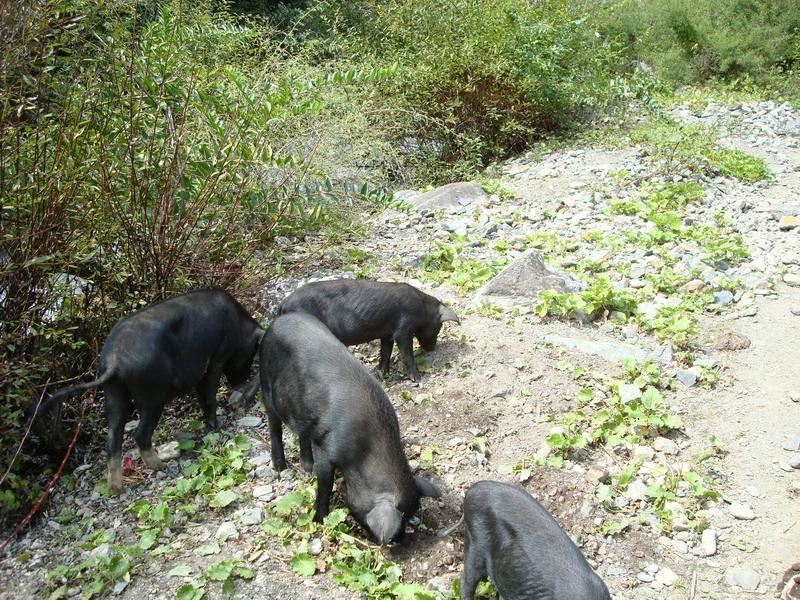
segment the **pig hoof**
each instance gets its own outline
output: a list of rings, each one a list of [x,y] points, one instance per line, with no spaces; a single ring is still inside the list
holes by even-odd
[[[313,471],[313,465],[314,465],[313,461],[301,460],[301,463],[304,470],[308,473],[312,473]]]
[[[122,494],[124,490],[122,483],[122,475],[121,470],[108,469],[107,478],[107,484],[109,489],[113,494],[118,495]]]
[[[153,470],[163,470],[166,466],[165,464],[154,450],[151,449],[146,451],[141,451],[141,456],[144,462],[147,467]]]

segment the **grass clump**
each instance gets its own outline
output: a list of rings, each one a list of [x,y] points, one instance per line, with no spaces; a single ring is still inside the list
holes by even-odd
[[[632,142],[644,145],[649,148],[654,159],[660,162],[665,172],[670,173],[681,168],[708,176],[719,174],[749,183],[771,178],[771,173],[763,160],[740,151],[721,148],[716,145],[714,134],[702,126],[692,125],[684,126],[669,120],[652,121],[634,130],[631,135]]]

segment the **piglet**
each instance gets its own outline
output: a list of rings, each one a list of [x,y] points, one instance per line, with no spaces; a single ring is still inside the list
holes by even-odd
[[[579,549],[548,512],[522,488],[495,481],[479,481],[471,486],[465,496],[462,519],[466,522],[464,564],[460,588],[460,600],[472,600],[479,581],[489,577],[504,600],[610,600],[611,596],[603,581],[592,570]]]
[[[407,367],[410,378],[418,382],[421,378],[413,357],[413,337],[417,339],[425,351],[434,350],[443,321],[459,321],[454,311],[435,298],[405,283],[400,283],[342,279],[310,283],[298,289],[284,300],[279,308],[279,315],[294,312],[304,312],[312,315],[328,327],[335,337],[347,346],[368,342],[374,339],[381,339],[381,346],[379,368],[384,374],[388,372],[391,354],[395,341]]]
[[[260,372],[264,402],[269,424],[273,468],[280,471],[286,468],[281,425],[287,424],[298,436],[301,462],[305,469],[316,473],[317,485],[315,521],[321,522],[328,513],[336,468],[344,474],[347,502],[353,515],[379,544],[387,544],[403,535],[406,518],[418,510],[421,496],[439,497],[439,491],[425,479],[413,476],[403,450],[396,413],[379,382],[322,323],[312,316],[304,313],[290,313],[278,317],[267,330],[260,348]]]

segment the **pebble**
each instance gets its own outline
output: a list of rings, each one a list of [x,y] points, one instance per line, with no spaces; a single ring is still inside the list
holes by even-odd
[[[653,447],[657,452],[661,452],[668,455],[675,455],[679,453],[679,448],[676,442],[667,438],[661,437],[657,437],[653,443]]]
[[[800,455],[798,455],[789,460],[791,461],[787,464],[794,469],[800,469]]]
[[[730,304],[734,300],[734,295],[730,291],[724,290],[714,294],[714,304],[726,305]]]
[[[637,575],[637,579],[642,582],[645,583],[650,583],[654,581],[654,577],[648,573],[644,572],[639,572]]]
[[[746,591],[756,591],[760,582],[760,574],[752,568],[746,567],[734,567],[727,570],[725,574],[725,582],[730,586],[737,586]]]
[[[618,387],[618,391],[621,404],[627,404],[642,397],[642,392],[637,385],[628,383],[620,383]]]
[[[710,528],[703,531],[701,539],[700,552],[701,556],[707,557],[715,555],[717,551],[717,532]]]
[[[323,547],[322,540],[318,538],[314,538],[309,542],[308,546],[308,550],[311,555],[315,556],[319,555],[322,551]]]
[[[221,540],[226,540],[238,536],[238,531],[234,523],[230,521],[226,521],[221,524],[218,528],[215,537]]]
[[[792,315],[796,316],[800,316],[800,304],[792,304],[790,307],[790,311]]]
[[[253,496],[258,499],[271,499],[272,496],[274,496],[274,490],[272,485],[260,485],[254,487],[252,491]]]
[[[698,376],[696,372],[690,369],[678,369],[675,375],[676,379],[688,387],[691,387],[695,385],[698,379]]]
[[[800,286],[800,274],[791,273],[787,273],[783,275],[783,281],[788,285],[793,287]]]
[[[679,578],[677,574],[668,567],[663,567],[655,574],[655,580],[659,583],[663,585],[668,587],[673,585]]]
[[[783,443],[783,449],[789,451],[796,451],[800,450],[800,436],[796,435],[791,437]]]
[[[798,217],[790,215],[785,215],[780,217],[778,225],[780,230],[785,231],[793,229],[798,226]]]
[[[250,428],[255,427],[259,427],[262,423],[262,419],[257,416],[247,416],[240,418],[237,422],[238,427],[248,427]]]
[[[741,503],[732,503],[729,508],[730,514],[735,518],[741,520],[754,520],[756,516],[752,509],[749,505]]]
[[[167,461],[178,458],[180,455],[179,442],[173,441],[164,444],[158,447],[157,452],[158,456],[164,461]]]
[[[261,508],[257,507],[253,508],[249,508],[244,510],[241,515],[240,520],[243,525],[255,525],[261,523],[263,517]]]
[[[136,419],[138,420],[132,420],[126,423],[124,427],[124,432],[126,433],[130,433],[134,431],[138,425],[140,420]]]

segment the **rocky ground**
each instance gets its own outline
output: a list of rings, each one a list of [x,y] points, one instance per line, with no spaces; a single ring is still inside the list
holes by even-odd
[[[426,500],[406,542],[379,553],[330,529],[316,530],[305,519],[312,482],[300,469],[277,474],[270,469],[268,435],[260,406],[224,405],[220,412],[226,433],[240,435],[224,447],[209,440],[199,452],[190,450],[195,405],[176,406],[158,429],[170,469],[152,475],[135,460],[128,463],[128,492],[117,499],[104,494],[102,455],[73,470],[70,489],[58,488],[39,523],[11,545],[0,562],[3,598],[102,596],[172,598],[218,597],[231,584],[237,596],[258,598],[445,597],[461,570],[462,533],[438,539],[433,532],[458,519],[464,491],[474,481],[488,478],[519,482],[545,505],[579,545],[617,598],[743,598],[754,596],[800,598],[800,587],[790,580],[800,573],[800,348],[800,113],[768,102],[739,105],[692,102],[671,111],[677,122],[717,133],[716,148],[745,152],[727,155],[702,150],[707,131],[671,126],[667,138],[635,134],[614,140],[613,148],[583,147],[536,153],[507,162],[496,179],[421,193],[410,190],[397,195],[407,202],[370,220],[368,235],[332,246],[319,240],[281,240],[289,260],[306,266],[264,292],[267,312],[304,280],[346,275],[409,281],[453,305],[463,322],[446,325],[436,351],[419,356],[424,381],[413,385],[396,359],[384,385],[398,412],[409,458],[444,490],[441,500]],[[749,157],[759,157],[770,171],[769,179],[751,177]],[[378,345],[354,349],[371,369],[377,365]],[[397,587],[397,564],[404,582],[419,582],[428,592]],[[289,461],[298,465],[296,449],[290,449]]]

